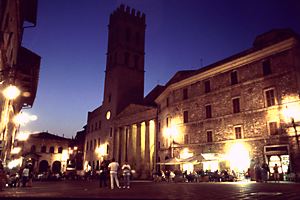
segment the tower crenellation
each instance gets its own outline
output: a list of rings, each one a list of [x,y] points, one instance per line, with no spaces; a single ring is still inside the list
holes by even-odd
[[[135,19],[136,23],[145,23],[145,14],[140,12],[141,11],[135,10],[133,7],[132,9],[128,6],[124,7],[126,6],[123,4],[121,4],[110,16],[110,23],[114,21],[114,20],[120,16],[125,17],[130,17]]]

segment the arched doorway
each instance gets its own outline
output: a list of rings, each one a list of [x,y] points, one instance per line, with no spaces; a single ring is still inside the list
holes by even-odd
[[[55,173],[60,173],[61,171],[61,162],[59,161],[54,161],[52,165],[52,172]]]
[[[49,171],[48,170],[48,161],[44,160],[42,160],[41,162],[40,160],[39,167],[39,171],[40,173],[45,172]]]

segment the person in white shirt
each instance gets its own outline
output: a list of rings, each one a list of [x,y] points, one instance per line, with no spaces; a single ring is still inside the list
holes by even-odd
[[[126,186],[129,190],[130,186],[130,180],[131,168],[127,161],[125,161],[124,165],[122,167],[124,180],[124,184],[123,188],[126,188]]]
[[[118,162],[116,162],[114,158],[112,158],[112,162],[108,165],[108,167],[110,171],[110,175],[111,189],[114,189],[114,180],[115,180],[117,187],[120,188],[119,183],[118,176],[118,172],[117,174],[119,166]]]

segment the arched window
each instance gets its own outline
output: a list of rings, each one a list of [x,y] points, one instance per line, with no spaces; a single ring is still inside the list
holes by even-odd
[[[30,152],[33,153],[37,152],[36,151],[36,147],[37,146],[33,145],[32,144]]]
[[[41,148],[41,152],[44,153],[46,153],[46,146],[42,146]]]
[[[58,149],[58,153],[62,153],[63,149],[64,148],[60,147]]]
[[[54,153],[54,147],[52,145],[49,150],[49,153]]]

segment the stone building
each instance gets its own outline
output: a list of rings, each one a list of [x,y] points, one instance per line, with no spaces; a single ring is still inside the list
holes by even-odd
[[[105,76],[104,95],[102,105],[97,108],[93,111],[88,113],[87,126],[86,130],[84,159],[85,163],[85,169],[90,169],[97,170],[101,161],[105,159],[111,159],[112,157],[121,158],[114,150],[113,145],[118,143],[118,127],[114,127],[114,120],[129,104],[142,104],[144,100],[144,65],[145,27],[145,15],[140,12],[122,5],[110,15],[109,23],[108,44],[106,66]]]
[[[6,166],[11,160],[11,153],[19,124],[15,124],[12,119],[19,114],[22,108],[29,108],[33,106],[37,90],[40,64],[41,57],[21,45],[24,29],[25,28],[35,27],[37,19],[37,0],[0,0],[0,93],[0,147],[1,158]]]
[[[251,48],[210,65],[197,70],[178,71],[164,86],[157,86],[143,99],[144,72],[145,14],[141,15],[133,9],[121,5],[110,17],[107,59],[104,98],[102,105],[88,114],[84,153],[85,170],[88,165],[92,169],[98,170],[101,160],[114,158],[121,164],[127,159],[137,172],[136,177],[141,178],[150,178],[153,170],[157,170],[166,164],[170,164],[170,159],[175,158],[178,165],[182,170],[191,171],[201,169],[213,171],[227,169],[241,173],[259,163],[267,162],[272,170],[275,163],[279,165],[281,174],[285,174],[288,170],[296,172],[300,172],[299,157],[298,125],[300,121],[299,80],[300,55],[299,42],[299,36],[289,29],[276,29],[263,34],[256,37]]]
[[[159,161],[163,163],[171,157],[182,159],[190,158],[190,163],[181,162],[181,168],[190,171],[200,168],[213,171],[227,169],[243,172],[257,163],[268,162],[271,171],[276,162],[279,166],[279,171],[285,173],[289,170],[299,172],[299,144],[297,131],[300,118],[299,84],[300,60],[299,36],[289,29],[278,29],[257,36],[251,48],[242,52],[198,70],[183,71],[177,72],[171,80],[166,84],[165,89],[156,100],[159,109],[158,116],[159,129],[158,148]]]
[[[62,137],[46,132],[42,132],[35,134],[30,134],[28,139],[22,142],[20,141],[18,142],[20,147],[22,149],[20,153],[23,157],[23,165],[24,165],[30,162],[32,164],[34,171],[38,173],[47,172],[49,170],[54,173],[65,172],[66,170],[70,155],[70,145],[73,141],[71,139]]]

